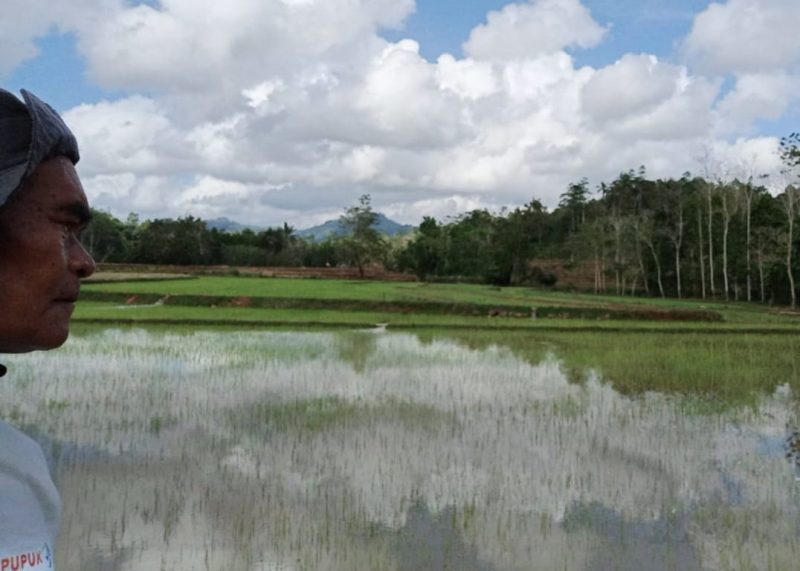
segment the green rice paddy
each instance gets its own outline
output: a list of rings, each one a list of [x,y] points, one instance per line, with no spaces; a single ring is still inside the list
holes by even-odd
[[[198,570],[340,571],[691,570],[793,570],[800,555],[800,436],[800,317],[754,304],[621,298],[473,285],[220,277],[88,284],[74,315],[73,336],[60,351],[8,357],[9,374],[0,385],[0,415],[41,441],[64,501],[64,520],[55,558],[61,571]],[[644,312],[715,311],[721,321],[647,320]],[[556,316],[485,314],[492,308],[567,308]],[[608,319],[586,310],[639,311],[635,319]],[[447,312],[448,304],[477,308],[474,314]]]
[[[113,569],[427,570],[620,569],[792,569],[799,554],[800,500],[791,432],[798,422],[798,339],[792,335],[636,334],[607,335],[573,332],[424,330],[414,334],[377,330],[298,331],[80,326],[60,351],[14,356],[0,392],[0,414],[41,440],[64,500],[63,529],[56,555],[59,569],[90,571]]]

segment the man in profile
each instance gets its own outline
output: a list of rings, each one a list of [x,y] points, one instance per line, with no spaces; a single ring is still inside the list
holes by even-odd
[[[79,291],[80,280],[92,274],[95,268],[93,260],[80,244],[79,235],[91,219],[87,199],[74,167],[80,156],[75,138],[55,111],[33,95],[23,90],[24,102],[7,91],[0,89],[0,354],[52,349],[61,346],[68,337],[69,323]],[[32,440],[0,420],[0,569],[52,569],[54,546],[60,518],[60,501],[41,450]],[[0,363],[0,377],[6,374],[6,367]]]

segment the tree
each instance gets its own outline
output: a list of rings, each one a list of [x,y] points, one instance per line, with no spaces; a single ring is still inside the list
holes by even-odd
[[[485,278],[491,254],[491,244],[494,222],[494,216],[485,209],[476,209],[461,215],[448,225],[446,233],[446,245],[445,254],[447,262],[446,267],[448,275],[476,278]]]
[[[794,231],[795,221],[800,211],[800,189],[792,185],[788,185],[783,194],[779,196],[787,221],[785,232],[784,234],[786,247],[786,268],[789,285],[790,298],[790,302],[792,309],[796,308],[796,289],[792,266],[793,260],[794,238]]]
[[[267,264],[274,266],[284,266],[299,265],[302,255],[298,250],[302,250],[302,245],[298,248],[298,238],[294,233],[296,229],[285,222],[282,227],[268,228],[262,231],[257,235],[256,244],[265,251]]]
[[[564,209],[569,212],[571,223],[571,232],[575,232],[580,224],[585,223],[585,209],[590,192],[587,179],[583,178],[579,183],[570,183],[566,192],[562,193],[560,197],[559,207]]]
[[[709,285],[711,297],[715,297],[714,267],[713,230],[713,216],[714,212],[713,205],[713,197],[716,189],[716,185],[706,180],[704,186],[707,202],[707,224],[708,232],[707,236],[708,242]]]
[[[744,213],[746,225],[746,268],[747,290],[747,300],[751,302],[752,296],[752,263],[751,259],[752,253],[752,203],[756,192],[756,188],[752,181],[752,177],[748,177],[747,181],[740,186],[744,208]]]
[[[630,171],[621,174],[609,185],[601,185],[602,198],[607,205],[606,218],[610,233],[613,238],[615,288],[617,295],[622,295],[625,291],[626,276],[629,262],[627,254],[627,247],[631,245],[625,238],[631,229],[636,230],[636,224],[631,222],[640,209],[641,199],[641,184],[644,174],[642,170],[638,172]],[[638,239],[634,236],[633,244],[641,272],[643,266]],[[645,278],[645,290],[647,285]]]
[[[792,268],[792,257],[794,234],[794,224],[800,210],[800,188],[790,183],[780,197],[787,219],[786,236],[786,258],[787,274],[790,290],[791,308],[796,308],[796,298],[795,283]],[[795,174],[797,168],[800,164],[800,133],[795,132],[781,139],[780,146],[780,156],[785,165]]]
[[[92,209],[92,220],[82,235],[81,241],[96,262],[114,262],[123,261],[128,253],[128,244],[123,223],[112,215],[108,213]]]
[[[486,280],[497,285],[507,285],[525,283],[530,277],[528,261],[534,257],[537,245],[541,240],[546,210],[540,201],[535,199],[521,208],[516,208],[505,216],[494,217],[488,255],[490,262],[487,266]]]
[[[348,235],[342,239],[343,248],[350,262],[358,268],[359,276],[363,279],[365,266],[371,262],[382,258],[386,251],[386,244],[384,239],[374,227],[378,220],[378,215],[372,210],[370,194],[365,194],[358,198],[358,203],[346,209],[345,213],[339,219],[341,225],[347,231]]]
[[[749,161],[744,162],[741,166],[744,182],[738,183],[737,188],[740,194],[739,201],[743,207],[743,215],[745,219],[746,242],[745,247],[745,252],[747,300],[752,301],[752,213],[753,201],[758,190],[754,182],[756,175],[756,159],[753,155]],[[763,174],[760,178],[764,178],[767,176]]]
[[[663,227],[663,232],[672,244],[674,249],[676,280],[676,290],[678,299],[682,297],[681,260],[681,249],[683,242],[685,225],[684,220],[685,200],[684,193],[688,194],[692,187],[692,183],[687,172],[679,181],[659,181],[658,190],[659,194],[663,194],[662,201],[666,222]]]
[[[169,219],[159,219],[144,223],[141,227],[139,234],[140,238],[139,244],[138,261],[148,263],[184,265],[197,265],[210,263],[211,255],[211,236],[204,221],[190,216],[175,220]]]
[[[728,239],[731,219],[738,208],[738,194],[737,192],[738,180],[728,184],[721,184],[719,187],[719,193],[721,197],[722,212],[723,218],[723,278],[725,301],[729,300],[729,295],[730,289],[729,282],[728,259]]]
[[[409,242],[400,255],[401,267],[411,269],[419,278],[424,280],[427,276],[440,274],[444,269],[445,254],[444,250],[443,229],[434,218],[426,216],[420,225],[414,238]]]
[[[601,201],[593,200],[587,206],[589,217],[589,222],[581,227],[580,231],[582,242],[587,248],[587,253],[592,257],[594,272],[594,294],[604,293],[606,288],[605,277],[605,260],[606,248],[609,241],[609,234],[606,226],[605,207]]]
[[[769,226],[757,226],[753,233],[755,240],[754,252],[759,276],[759,285],[760,299],[762,303],[766,302],[766,277],[768,268],[778,260],[776,253],[778,249],[779,236],[776,228]]]
[[[701,295],[702,299],[706,299],[707,295],[706,284],[705,257],[705,251],[703,239],[703,204],[702,199],[698,193],[693,198],[692,203],[695,209],[697,226],[697,244],[698,252],[699,274],[701,285]],[[700,184],[704,184],[703,180]]]
[[[657,283],[660,295],[663,299],[666,297],[663,285],[661,266],[655,245],[658,233],[653,218],[652,213],[648,212],[635,217],[633,222],[637,240],[647,245],[653,259],[657,274]],[[646,275],[644,272],[643,261],[639,255],[642,276],[646,284]]]

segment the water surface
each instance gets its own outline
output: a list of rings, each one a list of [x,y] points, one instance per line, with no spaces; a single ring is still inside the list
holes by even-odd
[[[47,452],[64,500],[64,522],[56,557],[61,570],[419,570],[792,569],[797,561],[800,506],[795,467],[786,445],[796,418],[793,340],[627,340],[613,350],[587,338],[529,335],[417,335],[380,332],[181,332],[158,329],[82,330],[61,351],[15,357],[0,391],[2,416],[37,436]],[[699,358],[693,373],[687,351],[722,359],[732,371],[722,380]],[[773,359],[757,343],[777,350]]]

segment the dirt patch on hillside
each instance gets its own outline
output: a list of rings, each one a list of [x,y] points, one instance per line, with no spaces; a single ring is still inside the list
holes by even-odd
[[[86,281],[122,281],[139,280],[176,279],[180,277],[205,276],[240,276],[319,279],[342,279],[354,280],[362,279],[357,268],[322,267],[318,268],[296,267],[271,267],[221,266],[182,266],[139,264],[122,264],[104,263],[98,265],[98,273]],[[394,281],[418,281],[413,274],[386,271],[378,265],[365,268],[364,279]]]

